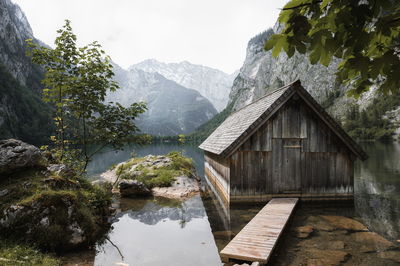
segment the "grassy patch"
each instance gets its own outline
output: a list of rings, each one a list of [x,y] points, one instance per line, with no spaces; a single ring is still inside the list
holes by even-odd
[[[154,168],[151,164],[147,164],[145,158],[134,158],[121,165],[117,168],[117,174],[121,173],[120,174],[122,179],[135,179],[143,183],[146,187],[150,188],[157,187],[167,187],[171,185],[175,178],[181,175],[191,176],[194,168],[192,159],[183,156],[181,152],[174,151],[167,154],[166,157],[170,159],[170,163],[165,166],[158,168]],[[135,171],[140,172],[140,175],[135,175],[129,170],[136,164]]]
[[[45,266],[57,266],[61,265],[61,261],[55,257],[51,255],[42,253],[38,250],[28,246],[24,245],[16,244],[12,242],[1,240],[0,243],[0,265],[25,265],[40,266],[38,265]]]

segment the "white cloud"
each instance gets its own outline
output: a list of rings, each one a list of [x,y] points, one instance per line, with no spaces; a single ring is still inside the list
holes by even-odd
[[[56,35],[56,30],[62,26],[65,19],[69,19],[81,45],[97,40],[116,63],[125,68],[144,59],[153,58],[166,62],[177,62],[186,60],[193,63],[214,67],[230,73],[237,69],[242,65],[248,40],[256,34],[274,25],[281,8],[286,0],[179,0],[33,0],[12,0],[19,5],[27,16],[36,37],[48,44],[52,45]]]

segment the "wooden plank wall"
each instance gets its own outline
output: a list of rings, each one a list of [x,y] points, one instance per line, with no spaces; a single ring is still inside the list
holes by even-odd
[[[307,105],[300,99],[293,98],[259,129],[229,158],[230,170],[231,199],[240,198],[247,198],[257,200],[263,200],[277,194],[294,194],[306,197],[334,197],[352,195],[353,191],[353,160],[348,149],[343,143]]]
[[[229,201],[230,189],[230,169],[229,160],[220,156],[211,153],[206,151],[205,154],[205,173],[208,178],[210,182],[219,193],[221,193],[225,201]]]

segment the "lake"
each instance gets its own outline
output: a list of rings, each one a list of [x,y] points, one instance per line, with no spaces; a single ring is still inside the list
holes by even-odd
[[[164,154],[176,150],[193,159],[205,192],[186,201],[169,200],[160,198],[115,200],[114,205],[119,211],[113,223],[113,228],[108,236],[109,240],[97,246],[93,265],[138,265],[142,266],[165,265],[222,265],[218,253],[229,241],[259,210],[264,205],[240,205],[231,207],[229,216],[220,208],[212,194],[207,190],[204,180],[204,165],[203,152],[193,144],[182,144],[162,143],[143,146],[128,145],[123,151],[106,151],[96,156],[88,167],[88,174],[94,178],[114,164],[127,160],[133,155],[139,156]],[[303,204],[298,208],[290,225],[289,231],[298,226],[304,225],[309,219],[316,219],[322,215],[341,215],[359,220],[372,231],[376,232],[395,243],[400,237],[400,143],[389,143],[371,142],[361,144],[370,157],[366,162],[357,162],[355,169],[355,196],[354,205],[330,204],[319,205]],[[346,265],[396,265],[393,259],[379,256],[374,252],[360,252],[366,243],[354,241],[354,234],[345,233],[320,232],[311,239],[303,240],[297,238],[291,233],[286,234],[272,259],[274,265],[295,265],[307,259],[310,247],[319,246],[323,247],[327,243],[343,243],[343,250],[347,251]]]

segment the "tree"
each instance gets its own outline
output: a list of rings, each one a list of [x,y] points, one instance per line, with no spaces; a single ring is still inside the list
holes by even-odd
[[[30,49],[28,53],[32,58],[33,62],[43,66],[45,70],[45,77],[42,82],[46,87],[43,91],[43,99],[53,104],[55,108],[55,122],[57,129],[57,134],[51,137],[55,145],[60,162],[67,161],[65,155],[67,150],[71,150],[69,145],[80,145],[79,156],[84,159],[84,170],[93,155],[104,147],[108,145],[118,149],[122,147],[124,143],[132,139],[132,135],[139,131],[133,121],[137,116],[145,111],[146,107],[144,103],[133,103],[130,107],[126,108],[117,103],[104,103],[105,97],[108,91],[114,91],[118,88],[118,84],[112,80],[114,75],[110,59],[101,48],[101,45],[95,42],[80,48],[76,46],[76,36],[72,31],[70,21],[66,20],[64,26],[56,32],[59,34],[55,41],[55,48],[53,49],[38,45],[31,40],[26,40]],[[100,147],[90,154],[88,145],[96,145]]]
[[[275,58],[283,49],[290,58],[296,51],[302,54],[308,53],[311,64],[321,63],[327,67],[334,56],[341,59],[337,73],[338,80],[352,85],[354,89],[348,93],[357,97],[368,90],[372,85],[377,86],[378,90],[386,94],[399,92],[400,76],[400,16],[400,1],[392,0],[292,0],[282,8],[278,21],[283,25],[283,30],[279,33],[273,35],[265,44],[265,50],[271,50]]]

